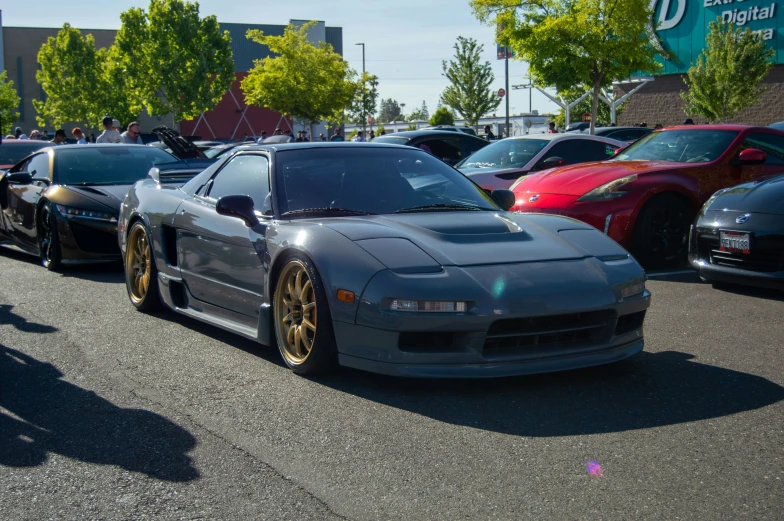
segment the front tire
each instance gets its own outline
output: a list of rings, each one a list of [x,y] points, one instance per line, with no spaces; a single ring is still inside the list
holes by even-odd
[[[38,234],[39,244],[39,255],[42,266],[51,271],[57,271],[62,265],[62,253],[56,217],[51,203],[47,201],[43,203],[39,218]]]
[[[310,376],[327,373],[337,368],[337,352],[331,318],[326,295],[320,277],[308,259],[301,256],[297,256],[288,260],[281,270],[277,280],[273,301],[276,340],[281,356],[288,367],[297,374]]]
[[[694,211],[686,201],[674,195],[664,194],[655,197],[645,204],[636,221],[632,243],[632,253],[644,268],[673,268],[686,258],[689,228],[694,216]]]
[[[142,221],[138,221],[130,229],[126,246],[125,262],[126,286],[131,303],[140,311],[145,312],[155,311],[161,307],[158,282],[157,271],[152,253],[152,246],[145,226]]]

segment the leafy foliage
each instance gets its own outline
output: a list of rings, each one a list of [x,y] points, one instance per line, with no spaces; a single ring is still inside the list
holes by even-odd
[[[442,108],[438,108],[429,121],[430,125],[434,126],[439,125],[454,125],[455,121],[454,117],[451,111],[445,107],[440,107]]]
[[[760,87],[761,81],[767,76],[774,66],[775,51],[748,29],[736,28],[733,23],[723,24],[720,17],[709,24],[709,33],[707,37],[706,46],[684,79],[689,91],[680,93],[685,105],[684,111],[689,115],[702,117],[709,122],[726,122],[732,119],[742,110],[757,103],[766,89]]]
[[[247,37],[257,43],[267,46],[274,55],[255,62],[254,66],[241,85],[247,103],[263,107],[313,123],[323,120],[335,122],[341,121],[343,110],[353,102],[360,86],[354,79],[355,74],[329,44],[321,42],[316,47],[307,40],[307,32],[316,22],[309,22],[298,28],[292,25],[287,26],[282,36],[265,35],[260,30],[248,30]]]
[[[3,136],[11,132],[13,124],[19,117],[19,108],[20,99],[14,86],[12,81],[7,79],[7,70],[0,72],[0,117],[2,124],[0,127],[0,132]]]
[[[481,63],[481,53],[484,47],[471,38],[465,38],[460,36],[454,46],[455,52],[455,59],[449,62],[442,62],[443,75],[452,83],[445,89],[440,98],[442,103],[461,114],[470,126],[476,126],[482,116],[496,109],[502,101],[489,87],[495,79],[490,62]]]
[[[228,31],[221,32],[215,16],[199,17],[199,4],[181,0],[151,0],[147,12],[140,8],[132,8],[121,14],[122,26],[117,35],[116,42],[120,62],[116,65],[127,79],[125,86],[137,94],[151,115],[163,115],[173,113],[175,121],[192,119],[216,106],[234,81],[234,65]]]
[[[378,77],[365,72],[360,79],[359,86],[348,110],[348,120],[356,125],[361,126],[367,124],[367,116],[375,116],[378,96]]]
[[[391,98],[387,99],[382,99],[380,103],[378,121],[387,123],[395,121],[401,121],[405,119],[402,116],[402,110],[397,101]]]
[[[597,120],[600,88],[609,86],[615,80],[627,78],[638,71],[656,72],[661,66],[654,60],[656,52],[649,40],[648,33],[652,11],[648,2],[608,0],[469,0],[473,11],[480,21],[498,26],[498,41],[509,45],[515,52],[517,57],[528,62],[530,75],[539,86],[553,86],[562,92],[582,85],[593,89],[592,110],[592,122]]]
[[[115,47],[96,49],[93,36],[89,34],[83,36],[80,31],[66,23],[55,37],[51,37],[42,46],[38,54],[39,70],[35,76],[46,94],[46,101],[32,100],[38,113],[37,122],[43,126],[50,121],[55,127],[70,122],[83,122],[92,127],[98,127],[103,116],[109,114],[126,123],[137,118],[143,107],[132,91],[127,88],[125,71],[120,66],[119,50]]]

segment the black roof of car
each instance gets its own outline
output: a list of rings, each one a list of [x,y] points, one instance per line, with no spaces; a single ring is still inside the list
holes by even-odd
[[[316,148],[395,148],[415,151],[420,149],[391,143],[359,142],[326,142],[316,141],[314,142],[299,142],[277,143],[251,144],[253,143],[244,144],[236,148],[243,150],[267,150],[271,149],[277,151],[300,150]]]
[[[467,133],[443,130],[431,129],[421,129],[419,130],[405,131],[386,134],[382,136],[377,136],[371,143],[376,139],[384,137],[386,138],[391,137],[405,137],[411,139],[418,137],[425,136],[433,137],[434,136],[439,136],[453,138],[457,135],[461,135],[470,136],[468,138],[483,139]]]

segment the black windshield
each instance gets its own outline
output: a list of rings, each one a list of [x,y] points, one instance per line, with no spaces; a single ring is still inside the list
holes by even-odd
[[[139,180],[143,179],[154,165],[176,161],[175,157],[159,148],[146,146],[125,146],[121,145],[103,146],[84,145],[64,147],[56,150],[55,159],[55,170],[56,182],[63,184],[132,184]]]
[[[14,165],[35,151],[47,146],[51,146],[51,143],[31,140],[13,140],[14,144],[8,144],[4,139],[4,143],[0,147],[0,165]]]
[[[522,168],[547,146],[548,140],[529,138],[512,138],[498,141],[483,148],[456,165],[457,168]]]
[[[338,208],[344,215],[348,212],[379,214],[390,214],[414,207],[418,211],[443,211],[448,204],[456,211],[467,208],[498,211],[498,207],[487,194],[464,176],[429,154],[420,150],[394,147],[368,147],[317,148],[279,151],[276,158],[277,194],[282,213],[313,209]]]
[[[616,155],[612,161],[634,161],[638,160],[676,162],[709,162],[718,159],[735,139],[738,135],[738,131],[705,129],[696,129],[692,130],[670,130],[654,132],[642,138]]]

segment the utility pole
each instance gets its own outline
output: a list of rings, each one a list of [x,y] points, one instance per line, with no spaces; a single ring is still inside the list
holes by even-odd
[[[509,50],[508,46],[505,46],[505,88],[506,94],[505,98],[506,100],[505,104],[506,110],[506,137],[510,137],[509,103],[510,92],[509,89]]]
[[[362,111],[361,115],[362,119],[362,125],[363,137],[366,137],[365,128],[367,117],[365,113],[365,100],[366,94],[365,89],[366,87],[364,79],[365,73],[365,43],[358,43],[354,45],[362,45],[362,71],[363,75],[362,80]]]

